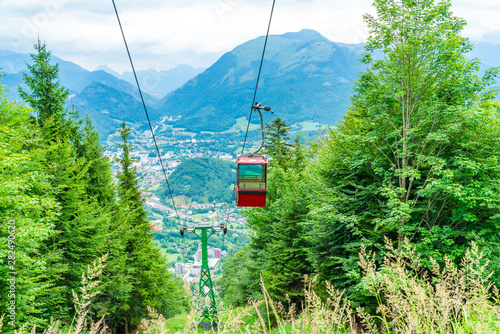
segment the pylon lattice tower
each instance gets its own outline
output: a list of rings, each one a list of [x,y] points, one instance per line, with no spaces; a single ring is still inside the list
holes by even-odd
[[[199,306],[202,310],[199,326],[207,328],[217,328],[218,319],[217,314],[217,310],[210,271],[208,259],[208,238],[217,232],[222,232],[227,233],[227,228],[224,223],[218,223],[214,224],[208,223],[199,223],[197,224],[187,224],[183,225],[180,232],[182,236],[186,233],[192,233],[198,237],[202,244],[202,261],[200,273],[199,288]]]

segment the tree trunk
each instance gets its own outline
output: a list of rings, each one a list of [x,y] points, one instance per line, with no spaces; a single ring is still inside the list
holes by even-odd
[[[125,334],[128,334],[128,322],[126,314],[126,310],[125,312]]]

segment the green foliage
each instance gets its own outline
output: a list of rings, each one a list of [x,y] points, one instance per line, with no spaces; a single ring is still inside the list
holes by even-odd
[[[300,285],[304,275],[310,272],[311,268],[307,260],[306,242],[304,238],[305,234],[301,223],[304,219],[307,212],[308,201],[303,184],[300,180],[300,174],[275,168],[268,182],[268,203],[265,209],[256,208],[248,213],[248,224],[256,232],[250,244],[259,249],[258,256],[266,261],[266,266],[262,273],[262,277],[267,282],[270,295],[279,300],[284,302],[287,294],[294,303],[304,294]]]
[[[81,143],[76,147],[78,157],[86,160],[88,164],[88,171],[86,174],[86,191],[90,198],[94,198],[100,204],[104,206],[114,203],[114,194],[113,181],[110,169],[110,163],[109,158],[103,156],[105,149],[99,142],[99,133],[95,130],[89,117],[86,116],[84,126],[81,132]]]
[[[112,178],[110,160],[103,156],[104,149],[98,141],[99,137],[88,118],[83,122],[77,119],[78,111],[73,111],[67,120],[68,112],[63,108],[68,91],[58,85],[57,66],[50,65],[50,53],[40,41],[35,47],[37,54],[32,56],[35,64],[30,66],[30,72],[25,78],[31,93],[20,92],[32,110],[7,101],[0,85],[0,176],[3,186],[0,196],[0,271],[2,283],[0,287],[0,313],[7,313],[7,307],[12,301],[16,302],[16,326],[25,323],[43,330],[49,325],[51,317],[59,319],[63,327],[68,326],[74,318],[94,320],[106,315],[106,323],[115,329],[128,331],[127,325],[136,326],[145,314],[147,306],[154,307],[167,317],[187,310],[188,305],[182,285],[166,270],[167,262],[160,250],[154,246],[153,236],[137,183],[135,170],[131,166],[132,161],[128,155],[127,128],[123,127],[124,153],[117,192]],[[72,290],[86,289],[82,276],[93,259],[109,253],[108,264],[102,276],[104,290],[86,310],[84,315],[75,313]],[[9,273],[16,272],[15,296],[10,292]],[[37,110],[37,119],[29,114]],[[15,235],[15,243],[9,241]]]
[[[28,93],[19,87],[19,93],[21,98],[28,103],[31,107],[37,111],[40,124],[53,115],[56,123],[62,122],[65,114],[64,106],[69,93],[65,88],[61,87],[58,79],[59,65],[50,65],[51,53],[46,48],[45,44],[38,40],[34,47],[37,53],[30,55],[33,61],[33,65],[28,65],[29,74],[23,72],[23,79],[32,92]]]
[[[45,279],[48,265],[53,258],[57,258],[56,254],[41,254],[40,250],[45,242],[54,235],[54,226],[59,208],[56,198],[51,192],[50,177],[43,173],[43,166],[39,161],[41,134],[32,121],[29,109],[7,101],[1,85],[0,87],[0,178],[2,186],[0,192],[0,314],[8,314],[7,307],[12,300],[16,302],[17,318],[16,325],[26,322],[31,325],[35,323],[44,324],[46,319],[44,315],[48,310],[48,306],[41,301],[44,296],[53,292],[53,288]],[[15,298],[11,299],[10,285],[6,280],[12,276],[8,272],[16,272]],[[15,236],[15,243],[8,243],[9,236]],[[11,329],[7,322],[5,317],[7,330]]]
[[[153,307],[166,316],[172,316],[183,311],[188,307],[182,285],[166,270],[168,266],[166,257],[154,244],[151,228],[138,185],[136,169],[132,166],[133,160],[130,156],[131,146],[128,141],[130,130],[123,122],[120,132],[122,139],[121,147],[123,154],[119,161],[121,165],[121,170],[118,174],[119,214],[111,223],[112,248],[110,268],[103,280],[106,288],[101,301],[111,327],[117,330],[127,332],[139,324],[141,320],[147,316],[149,307]]]
[[[445,253],[452,262],[463,257],[472,239],[492,258],[497,260],[500,255],[498,231],[500,220],[500,141],[500,109],[494,97],[497,92],[491,88],[498,69],[489,69],[481,78],[478,62],[464,57],[471,48],[469,40],[459,35],[466,22],[451,15],[450,2],[381,0],[374,2],[376,16],[365,16],[370,32],[363,61],[368,67],[356,84],[351,106],[342,121],[311,146],[314,158],[305,162],[304,171],[287,169],[287,164],[279,163],[270,170],[267,208],[247,210],[248,221],[254,232],[252,240],[242,259],[250,258],[259,263],[259,268],[273,297],[282,300],[285,293],[295,295],[294,284],[300,273],[315,272],[320,282],[331,281],[336,288],[346,289],[346,296],[358,304],[372,303],[364,286],[359,284],[362,274],[358,266],[359,252],[363,244],[376,253],[376,259],[382,261],[384,237],[389,237],[396,245],[406,238],[423,257],[422,268],[432,268],[431,257],[441,265],[445,262]],[[250,264],[238,265],[250,276]],[[296,149],[295,156],[309,156]],[[289,166],[300,165],[291,157]]]
[[[284,169],[287,168],[291,158],[292,150],[293,145],[289,143],[290,138],[289,137],[288,132],[292,127],[279,117],[270,123],[266,123],[266,134],[263,154],[269,155],[272,159],[271,165],[278,166]]]
[[[31,90],[30,94],[20,90],[21,95],[30,106],[38,111],[38,125],[43,138],[39,143],[40,154],[37,158],[42,167],[41,171],[47,178],[50,188],[46,191],[57,200],[58,210],[54,225],[54,232],[39,249],[40,253],[49,254],[43,276],[43,282],[51,287],[50,292],[38,298],[38,302],[50,308],[51,315],[61,318],[71,319],[72,303],[71,289],[77,289],[80,283],[80,277],[91,259],[97,255],[97,245],[101,244],[100,223],[98,206],[85,193],[85,175],[88,171],[86,161],[77,157],[75,153],[75,142],[77,130],[74,123],[65,120],[66,112],[64,105],[68,92],[58,84],[58,67],[50,64],[50,54],[39,40],[35,47],[37,54],[33,55],[34,65],[29,66],[30,74],[25,75],[25,82]],[[50,316],[45,312],[43,319],[46,323]]]
[[[235,180],[235,167],[233,163],[212,158],[193,158],[187,160],[179,165],[169,178],[171,189],[174,196],[185,196],[199,203],[223,202],[230,202],[232,199],[232,185]],[[166,184],[164,182],[157,192],[159,197],[165,199],[170,197]]]
[[[306,163],[306,152],[304,144],[301,141],[302,137],[298,134],[296,134],[294,141],[293,148],[294,152],[293,150],[292,168],[296,171],[303,171],[305,167]]]
[[[257,299],[260,295],[258,271],[262,268],[263,261],[258,258],[253,258],[253,249],[251,246],[247,246],[237,253],[224,263],[223,272],[223,276],[218,279],[217,283],[220,287],[220,296],[225,305],[240,306],[244,306],[249,299]]]
[[[380,245],[384,235],[400,240],[407,235],[417,246],[418,250],[442,262],[444,252],[454,259],[463,256],[468,240],[496,238],[493,232],[499,206],[498,188],[499,172],[496,162],[500,156],[500,145],[494,144],[498,131],[498,115],[489,87],[493,73],[488,73],[482,78],[476,76],[479,68],[476,62],[467,60],[463,54],[471,48],[468,41],[458,35],[465,22],[450,16],[449,3],[376,1],[378,18],[366,17],[372,33],[366,47],[367,51],[383,51],[384,59],[374,61],[368,53],[363,60],[372,67],[361,75],[348,113],[337,129],[331,131],[309,172],[318,176],[313,182],[322,195],[317,197],[313,214],[315,225],[309,236],[315,240],[326,234],[336,238],[325,237],[311,254],[318,272],[330,280],[339,274],[353,282],[357,281],[356,262],[360,243]]]

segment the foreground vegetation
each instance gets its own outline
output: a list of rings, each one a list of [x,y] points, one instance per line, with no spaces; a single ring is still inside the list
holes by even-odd
[[[289,297],[296,304],[305,298],[301,283],[305,274],[318,274],[319,295],[328,297],[327,281],[337,290],[345,290],[345,296],[357,307],[369,307],[372,313],[377,307],[377,301],[364,285],[357,262],[362,245],[376,254],[377,263],[381,264],[384,257],[384,238],[389,237],[397,245],[407,238],[422,256],[422,267],[431,270],[437,265],[446,266],[448,261],[458,264],[473,240],[494,264],[500,259],[500,129],[500,109],[496,96],[495,78],[499,75],[497,67],[481,72],[479,61],[466,58],[473,45],[461,33],[467,22],[452,15],[451,1],[413,0],[377,0],[373,2],[377,14],[364,17],[370,32],[361,61],[367,69],[359,75],[351,105],[343,119],[335,128],[326,129],[322,137],[311,143],[307,150],[287,139],[286,125],[277,120],[268,126],[267,153],[272,157],[268,181],[268,200],[265,208],[253,208],[246,211],[248,224],[253,232],[250,244],[225,264],[224,276],[220,281],[222,297],[225,303],[243,307],[249,299],[262,298],[259,275],[263,277],[270,295],[284,304]],[[498,285],[500,281],[500,272],[495,272],[491,279]]]
[[[38,331],[54,329],[51,319],[59,319],[59,327],[68,326],[81,315],[73,308],[74,300],[71,290],[78,291],[86,285],[80,280],[86,269],[96,257],[108,254],[107,265],[102,274],[101,293],[95,296],[92,305],[86,305],[86,300],[79,300],[79,311],[85,306],[85,317],[96,320],[106,316],[106,324],[113,330],[126,333],[138,324],[147,313],[147,306],[155,307],[167,316],[186,311],[189,305],[181,283],[167,271],[167,261],[159,248],[155,247],[150,225],[138,185],[137,174],[130,156],[129,129],[124,125],[120,131],[122,156],[119,160],[121,168],[114,182],[109,159],[103,156],[104,149],[98,140],[98,135],[89,119],[79,120],[76,112],[66,110],[64,105],[70,93],[58,83],[58,66],[51,65],[51,56],[45,45],[39,41],[24,79],[29,89],[19,92],[25,103],[10,102],[6,99],[4,89],[0,84],[0,181],[2,185],[0,192],[0,315],[6,314],[3,332],[12,333],[24,323],[29,327],[36,325]]]
[[[363,248],[359,256],[359,264],[362,271],[362,282],[378,302],[375,314],[362,307],[354,308],[343,292],[336,289],[327,282],[327,299],[320,298],[316,291],[317,277],[304,277],[303,288],[304,297],[299,304],[285,305],[271,297],[262,280],[260,285],[264,296],[263,300],[250,300],[247,306],[237,308],[220,306],[218,329],[211,332],[222,333],[278,333],[283,334],[374,333],[496,333],[500,331],[500,296],[498,290],[489,280],[488,262],[475,244],[468,249],[459,267],[447,259],[445,268],[440,268],[432,258],[422,259],[406,239],[396,250],[390,241],[386,240],[387,252],[382,266],[378,268],[372,253]],[[96,281],[104,267],[105,256],[91,266],[83,277],[81,294],[73,293],[77,313],[71,326],[63,327],[59,321],[53,321],[43,333],[50,334],[106,333],[108,329],[103,319],[93,323],[87,319],[92,300],[99,292],[99,281]],[[148,306],[149,317],[141,322],[138,333],[162,334],[167,333],[192,333],[199,317],[195,311],[186,316],[176,317],[168,320]],[[424,270],[421,264],[423,260],[435,263],[431,271]],[[24,325],[17,333],[27,333],[32,330]]]

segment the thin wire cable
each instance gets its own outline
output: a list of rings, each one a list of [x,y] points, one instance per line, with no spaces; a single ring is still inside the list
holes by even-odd
[[[253,97],[251,108],[244,141],[241,154],[243,154],[248,134],[250,122],[251,120],[253,109],[255,102],[260,77],[266,48],[273,14],[275,4],[275,0],[273,0],[273,2],[269,21],[264,45],[259,68],[256,84]],[[263,131],[263,129],[260,130]]]
[[[178,212],[175,203],[171,189],[161,156],[157,143],[153,128],[150,120],[149,116],[140,86],[136,73],[136,72],[131,56],[125,36],[119,16],[114,0],[112,0],[113,5],[119,25],[124,42],[133,72],[134,76],[138,89],[139,93],[144,109],[150,129],[154,143],[159,159],[166,182],[171,199],[173,207],[177,217],[180,228],[182,226]]]
[[[228,211],[225,219],[226,222],[225,225],[228,226],[228,222],[229,216],[231,212],[231,209],[234,203],[235,199],[235,193],[233,188],[233,196],[231,201],[229,205]]]
[[[247,125],[244,141],[241,154],[243,154],[247,138],[252,115],[253,111],[253,106],[254,106],[260,78],[266,48],[272,19],[275,5],[275,0],[273,0],[268,26],[266,34],[265,41],[261,58],[256,84],[253,97],[249,118]],[[228,221],[231,211],[231,209],[235,201],[235,195],[233,189],[233,197],[230,203],[226,217],[225,222],[226,226],[228,226]]]
[[[271,24],[275,5],[275,0],[273,0],[268,26],[267,30],[263,49],[257,78],[251,108],[249,117],[246,130],[244,141],[241,154],[243,154],[246,143],[247,138],[252,115],[253,111],[253,106],[254,106],[260,78],[266,48]],[[230,213],[235,200],[235,195],[233,189],[233,198],[230,204],[226,218],[226,226],[227,226]]]

